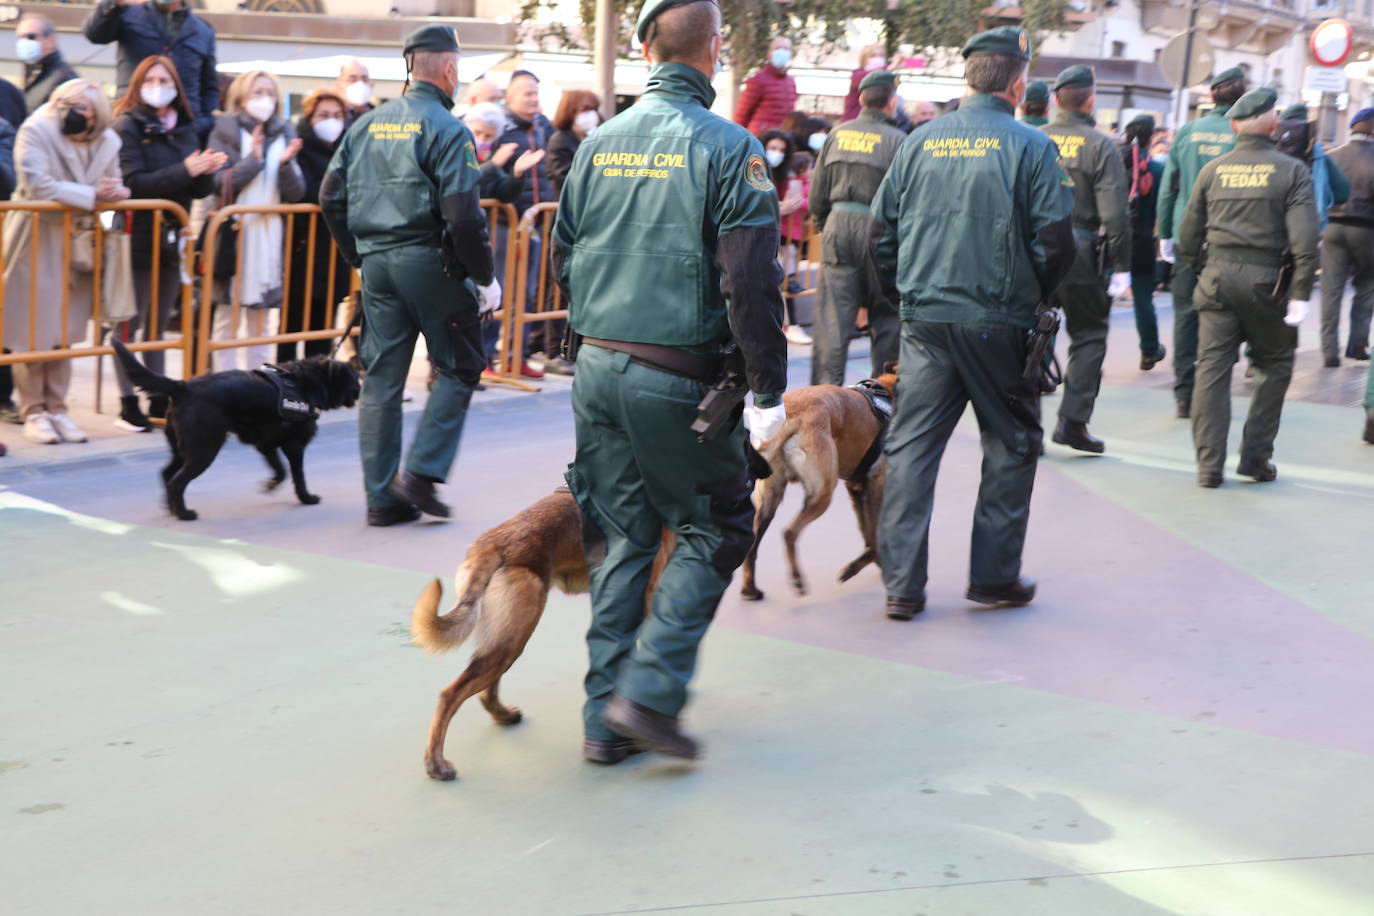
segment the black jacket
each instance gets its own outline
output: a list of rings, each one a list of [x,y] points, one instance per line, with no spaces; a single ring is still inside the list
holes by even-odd
[[[64,82],[78,78],[77,72],[65,62],[58,50],[40,59],[35,65],[25,65],[25,79],[24,94],[27,111],[30,115],[40,106],[47,102],[53,91]]]
[[[556,131],[549,140],[546,153],[547,169],[555,196],[560,194],[564,182],[570,169],[581,140],[572,129]]]
[[[26,106],[24,93],[16,86],[8,80],[0,79],[0,117],[7,122],[16,132],[28,115]]]
[[[297,215],[292,222],[291,250],[292,254],[291,307],[296,309],[306,291],[306,280],[310,280],[310,297],[318,306],[325,302],[329,292],[328,274],[332,238],[322,219],[314,219],[314,266],[313,275],[308,272],[311,219]],[[338,143],[327,144],[315,134],[308,118],[302,116],[296,123],[296,133],[302,140],[302,146],[296,157],[304,180],[305,193],[302,202],[317,203],[322,182]],[[337,302],[348,290],[350,267],[341,252],[334,256],[334,298]],[[312,325],[323,327],[324,312],[319,307],[312,309]]]
[[[165,55],[173,61],[186,92],[186,100],[195,116],[196,133],[201,138],[207,137],[213,125],[213,114],[219,103],[219,90],[214,29],[187,8],[166,13],[153,1],[131,6],[119,6],[116,0],[101,0],[85,21],[83,29],[86,38],[94,44],[118,43],[117,62],[117,88],[121,94],[126,89],[137,65],[148,56]]]
[[[0,200],[10,200],[16,185],[16,174],[13,151],[17,130],[6,121],[0,118]]]
[[[492,146],[494,150],[507,143],[517,143],[517,149],[505,167],[508,172],[512,170],[520,154],[527,151],[546,149],[553,131],[551,123],[541,114],[535,114],[533,121],[526,121],[508,112],[505,130]],[[517,203],[517,210],[522,213],[535,203],[557,202],[558,198],[549,179],[549,161],[547,156],[523,176],[524,187]]]
[[[132,199],[166,199],[176,202],[189,211],[193,199],[205,197],[214,192],[217,178],[213,173],[192,177],[185,167],[184,159],[200,148],[194,125],[178,113],[178,124],[170,131],[165,130],[152,107],[141,104],[115,120],[112,126],[121,139],[120,160],[124,183],[130,190]],[[135,211],[131,245],[133,266],[150,267],[153,219],[152,211]],[[178,252],[174,234],[181,227],[164,213],[162,263],[177,263]]]

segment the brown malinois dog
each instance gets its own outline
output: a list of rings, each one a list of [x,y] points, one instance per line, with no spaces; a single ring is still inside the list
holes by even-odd
[[[755,585],[755,567],[758,548],[777,511],[789,482],[801,482],[805,500],[799,514],[784,532],[786,555],[794,587],[802,596],[808,591],[798,563],[796,544],[802,530],[828,510],[837,481],[845,479],[865,546],[864,552],[841,571],[838,581],[845,582],[876,559],[878,522],[887,466],[880,454],[864,475],[855,474],[884,426],[865,394],[857,389],[818,384],[790,392],[784,396],[787,418],[782,429],[758,451],[772,469],[772,475],[755,483],[754,502],[756,507],[754,542],[742,566],[741,596],[748,600],[761,600],[765,595]],[[889,364],[876,380],[890,400],[895,397],[897,378],[895,364]]]

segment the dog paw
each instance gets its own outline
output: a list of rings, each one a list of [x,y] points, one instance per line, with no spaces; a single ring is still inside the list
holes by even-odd
[[[505,726],[512,726],[521,722],[524,716],[518,707],[508,706],[491,713],[493,719],[498,725]]]
[[[185,509],[175,512],[177,519],[184,521],[193,521],[198,519],[198,514],[195,510]]]
[[[306,493],[304,494],[298,494],[298,498],[301,503],[307,505],[315,505],[321,502],[321,497],[314,494]]]
[[[426,772],[429,777],[438,781],[451,781],[455,779],[456,775],[456,771],[452,765],[446,760],[441,759],[437,761],[426,760]]]
[[[764,594],[760,589],[749,587],[742,587],[740,594],[742,599],[750,601],[758,601],[764,599]]]
[[[273,477],[263,481],[261,487],[263,492],[271,492],[277,488],[286,478],[277,478]]]

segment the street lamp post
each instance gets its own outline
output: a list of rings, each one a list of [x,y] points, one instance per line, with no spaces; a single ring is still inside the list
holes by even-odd
[[[601,115],[607,120],[615,115],[615,88],[614,75],[617,52],[617,32],[616,9],[614,0],[596,0],[596,11],[593,53],[596,91],[601,100]]]

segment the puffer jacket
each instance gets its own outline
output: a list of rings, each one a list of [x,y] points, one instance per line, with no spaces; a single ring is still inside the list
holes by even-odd
[[[757,136],[767,130],[778,127],[786,115],[794,109],[798,95],[794,78],[786,71],[779,71],[770,64],[762,68],[747,80],[736,106],[733,120]]]

